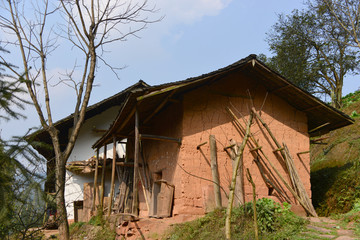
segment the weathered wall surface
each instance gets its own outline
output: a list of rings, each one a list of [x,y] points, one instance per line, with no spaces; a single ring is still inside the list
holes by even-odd
[[[92,156],[97,155],[94,151],[91,146],[95,143],[94,142],[102,135],[91,130],[95,127],[95,128],[99,129],[108,129],[110,125],[113,121],[119,110],[119,107],[112,107],[104,112],[89,119],[85,121],[80,131],[79,136],[77,140],[71,155],[68,161],[80,161],[89,159]],[[74,219],[74,209],[73,202],[76,201],[83,200],[84,198],[83,192],[84,183],[94,182],[93,174],[82,175],[78,175],[73,173],[67,170],[66,172],[65,199],[69,221],[70,220]],[[117,152],[120,157],[124,155],[124,146],[119,144],[117,147]],[[113,153],[112,148],[112,144],[108,145],[107,158],[112,158]],[[110,177],[110,173],[107,173],[106,182],[106,186],[110,186],[111,179]],[[110,187],[105,187],[105,197],[110,193]]]
[[[170,142],[154,140],[148,140],[144,139],[142,141],[144,156],[149,166],[149,170],[152,175],[156,174],[169,183],[175,185],[174,200],[174,206],[173,213],[177,214],[177,207],[179,204],[181,193],[181,189],[177,184],[181,182],[181,170],[178,165],[179,144],[174,142]],[[141,129],[140,127],[140,133],[157,135],[175,138],[181,138],[182,130],[182,107],[181,103],[173,103],[162,111]],[[140,205],[140,211],[145,211],[146,209],[142,192],[140,189],[139,193]]]
[[[230,117],[224,107],[231,107],[237,116],[243,115],[247,120],[249,116],[249,110],[252,106],[252,100],[254,106],[257,110],[262,109],[261,116],[268,125],[280,143],[286,142],[305,186],[310,196],[309,154],[301,154],[301,162],[296,153],[309,150],[309,140],[307,132],[307,119],[305,114],[297,110],[278,97],[270,93],[266,94],[266,89],[262,86],[260,81],[238,74],[233,74],[222,80],[186,94],[183,101],[183,112],[182,133],[183,139],[178,158],[178,162],[184,170],[178,168],[182,181],[175,181],[177,197],[174,208],[177,213],[203,214],[207,199],[203,197],[209,194],[209,190],[213,184],[202,179],[212,179],[210,164],[210,153],[209,144],[202,146],[200,151],[196,149],[196,145],[209,140],[209,135],[215,135],[217,142],[218,165],[221,185],[227,194],[229,188],[232,172],[232,161],[223,149],[231,139],[241,142],[242,138],[233,126]],[[262,177],[247,146],[244,153],[244,169],[249,168],[256,185],[258,198],[267,197],[280,201],[276,191],[269,195],[269,190]],[[276,147],[267,134],[259,126],[258,122],[254,121],[251,131],[262,146],[263,150],[281,173],[285,176],[285,165],[280,163],[273,151]],[[245,200],[250,202],[252,189],[248,181],[244,178]],[[223,205],[227,205],[227,200],[223,192]],[[292,195],[286,190],[288,196],[293,199]],[[249,99],[249,92],[253,100]]]

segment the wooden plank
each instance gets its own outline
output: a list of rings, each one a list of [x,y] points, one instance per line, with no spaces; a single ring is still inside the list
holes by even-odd
[[[161,188],[160,192],[157,196],[157,211],[156,216],[161,218],[165,217],[169,217],[171,216],[171,212],[173,200],[174,192],[174,186],[166,183],[165,181],[161,182]]]
[[[109,203],[108,210],[108,217],[110,216],[112,209],[113,198],[114,194],[115,182],[116,158],[116,137],[113,137],[113,155],[112,168],[111,183],[111,187]]]
[[[102,170],[101,181],[101,191],[100,204],[102,211],[104,208],[104,199],[105,183],[106,166],[107,152],[107,145],[104,145],[104,149],[103,162]]]
[[[138,109],[136,106],[135,117],[135,137],[134,156],[134,167],[133,186],[133,195],[132,214],[138,216],[138,170],[139,164],[138,166],[139,160],[139,142],[140,138],[139,129],[139,116]]]
[[[217,160],[217,153],[216,140],[214,135],[210,135],[209,137],[210,147],[210,154],[211,168],[214,185],[215,203],[217,208],[221,208],[222,206],[221,196],[220,187],[219,175],[218,171]]]
[[[95,211],[96,209],[96,203],[97,189],[98,173],[99,157],[99,149],[97,149],[96,154],[95,165],[94,182],[93,196],[92,207],[92,211]]]

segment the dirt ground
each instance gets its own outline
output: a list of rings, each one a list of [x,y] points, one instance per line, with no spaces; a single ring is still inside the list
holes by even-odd
[[[122,226],[116,229],[117,234],[124,237],[130,240],[141,239],[154,240],[161,239],[161,237],[166,231],[169,227],[175,224],[181,223],[194,220],[200,217],[200,215],[180,215],[170,218],[157,219],[155,218],[148,218],[140,219],[139,221],[133,222],[126,226]]]

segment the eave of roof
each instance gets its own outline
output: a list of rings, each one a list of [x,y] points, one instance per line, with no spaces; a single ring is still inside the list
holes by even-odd
[[[210,81],[214,81],[231,72],[238,71],[247,71],[247,74],[262,79],[268,90],[286,101],[298,110],[306,112],[309,120],[309,130],[319,126],[329,120],[331,120],[330,124],[310,134],[312,136],[319,135],[344,126],[352,124],[355,121],[347,115],[323,102],[309,93],[299,88],[279,74],[272,70],[259,60],[252,54],[245,58],[228,66],[212,72],[196,77],[180,81],[168,83],[150,87],[134,94],[129,95],[113,124],[108,130],[92,147],[97,148],[112,141],[113,135],[126,135],[126,131],[122,132],[123,128],[129,127],[133,121],[133,114],[135,110],[135,105],[142,106],[144,114],[152,112],[151,107],[145,105],[151,105],[153,109],[163,100],[167,97],[169,92],[174,91],[179,91],[175,94],[180,94],[197,88]]]
[[[143,81],[141,80],[120,92],[101,101],[97,103],[87,107],[86,111],[85,120],[90,118],[101,113],[106,110],[114,106],[121,106],[129,93],[138,89],[145,89],[151,87]],[[60,134],[65,136],[60,138],[62,141],[67,141],[68,130],[73,127],[74,114],[72,114],[54,123],[54,126],[59,130]],[[27,137],[30,144],[34,141],[39,141],[44,142],[49,144],[51,143],[51,139],[48,133],[45,129],[40,129]],[[41,154],[45,157],[49,158],[49,149],[46,150],[40,146],[34,144],[33,147]]]

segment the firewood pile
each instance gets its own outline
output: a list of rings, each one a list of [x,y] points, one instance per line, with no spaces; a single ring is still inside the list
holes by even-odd
[[[96,156],[92,156],[92,157],[86,160],[80,161],[74,161],[70,162],[66,165],[66,169],[77,174],[87,174],[95,172],[96,158]],[[100,169],[103,165],[103,158],[100,157],[99,160],[99,167]],[[110,159],[105,160],[110,163],[111,159]]]

